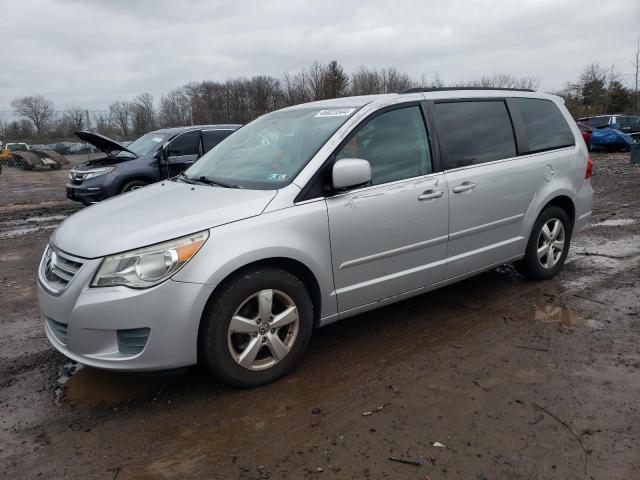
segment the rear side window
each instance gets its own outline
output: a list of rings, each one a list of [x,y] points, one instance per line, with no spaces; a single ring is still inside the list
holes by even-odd
[[[203,143],[204,153],[208,152],[225,138],[233,132],[230,130],[206,130],[202,132],[203,134]]]
[[[345,158],[358,158],[365,159],[370,163],[372,175],[371,185],[377,185],[428,174],[432,172],[429,144],[421,112],[419,106],[410,106],[389,111],[376,116],[360,128],[355,133],[336,155],[337,160]]]
[[[528,142],[528,150],[520,154],[532,153],[547,150],[572,146],[575,144],[574,136],[566,120],[556,105],[552,101],[541,99],[515,98],[510,100],[519,110],[526,134]]]
[[[438,123],[438,132],[444,145],[446,154],[447,168],[451,169],[509,158],[516,156],[516,145],[511,121],[504,101],[469,101],[436,103],[435,107]]]
[[[200,131],[196,130],[197,131],[192,131],[181,134],[171,141],[169,148],[168,156],[199,155]]]

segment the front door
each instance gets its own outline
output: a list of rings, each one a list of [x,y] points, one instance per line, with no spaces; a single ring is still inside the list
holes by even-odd
[[[199,130],[195,130],[180,134],[171,141],[167,149],[167,166],[168,176],[172,177],[187,169],[191,165],[199,158],[201,149],[200,140],[201,135]]]
[[[361,158],[369,161],[372,171],[372,185],[342,193],[325,199],[328,210],[334,278],[339,311],[343,312],[407,292],[438,281],[444,277],[448,228],[448,191],[444,175],[433,172],[429,143],[420,105],[410,105],[384,111],[358,127],[338,153],[335,158]]]

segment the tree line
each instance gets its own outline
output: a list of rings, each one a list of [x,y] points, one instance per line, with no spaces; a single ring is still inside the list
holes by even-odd
[[[279,77],[264,75],[233,79],[222,82],[210,81],[192,82],[160,96],[158,101],[149,93],[143,93],[128,101],[113,102],[106,110],[90,111],[77,105],[59,113],[51,100],[39,95],[14,99],[11,104],[18,119],[0,122],[0,139],[23,139],[71,138],[74,131],[89,129],[119,139],[132,139],[156,128],[197,124],[224,123],[245,123],[264,113],[295,104],[344,96],[399,92],[413,87],[465,87],[541,89],[541,78],[533,76],[518,78],[502,73],[484,76],[474,80],[447,84],[437,75],[414,78],[394,67],[382,68],[361,67],[349,74],[336,60],[326,63],[315,62],[293,73],[286,73]],[[563,90],[555,93],[563,96],[570,111],[576,117],[594,114],[639,112],[638,80],[640,65],[640,41],[634,62],[635,75],[630,86],[625,85],[622,74],[613,67],[607,68],[597,63],[588,64],[574,82],[569,82]]]

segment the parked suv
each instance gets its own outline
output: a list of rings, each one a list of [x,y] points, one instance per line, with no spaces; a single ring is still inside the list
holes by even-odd
[[[75,132],[82,141],[92,144],[107,156],[79,164],[70,170],[69,181],[66,186],[67,199],[89,204],[174,176],[185,170],[200,157],[241,126],[239,125],[205,125],[163,129],[148,133],[126,146],[100,134],[86,131]]]
[[[47,337],[56,348],[74,360],[99,368],[134,371],[168,369],[202,362],[220,379],[239,386],[256,386],[283,376],[299,362],[310,341],[314,328],[446,285],[511,261],[531,279],[548,279],[557,274],[565,262],[572,235],[586,227],[592,211],[591,161],[579,130],[558,96],[521,91],[477,90],[438,90],[334,99],[295,106],[264,115],[234,133],[178,177],[87,208],[67,218],[52,235],[39,267],[38,297]]]

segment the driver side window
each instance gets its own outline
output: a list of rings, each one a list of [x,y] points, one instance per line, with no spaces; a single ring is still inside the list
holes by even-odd
[[[419,105],[395,109],[376,116],[358,130],[336,155],[336,160],[344,158],[358,158],[367,160],[371,166],[372,178],[371,185],[377,185],[424,175],[431,173],[432,169],[429,145],[425,127]]]
[[[191,155],[199,155],[200,137],[200,131],[195,131],[187,132],[179,135],[173,140],[171,142],[168,149],[168,157]]]

